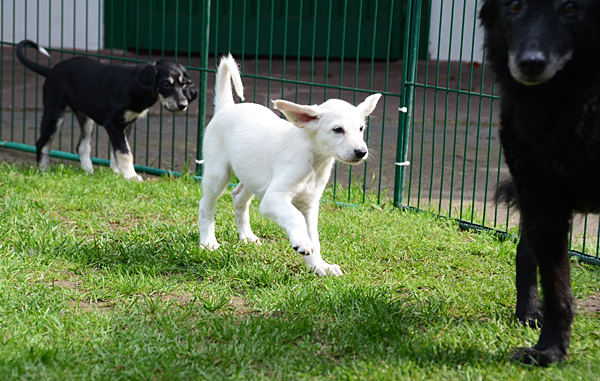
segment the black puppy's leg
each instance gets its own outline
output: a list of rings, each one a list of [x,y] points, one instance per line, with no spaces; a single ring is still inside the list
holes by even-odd
[[[89,173],[93,173],[93,167],[91,159],[91,139],[94,128],[94,124],[93,120],[80,112],[76,112],[77,117],[79,122],[81,131],[79,141],[77,145],[77,152],[80,158],[81,166],[85,171]]]
[[[51,107],[45,106],[44,113],[43,113],[40,131],[40,136],[36,142],[36,159],[37,163],[42,169],[47,170],[49,166],[49,156],[53,139],[62,127],[64,120],[64,109],[58,109]]]
[[[114,160],[117,169],[112,168],[117,173],[122,173],[125,178],[140,181],[144,180],[136,172],[133,163],[133,157],[126,135],[126,129],[127,125],[115,124],[106,122],[105,127],[108,134],[112,149],[111,154],[111,160]]]
[[[537,275],[537,263],[534,255],[529,247],[526,237],[522,236],[517,248],[516,265],[516,279],[517,299],[515,315],[518,320],[525,326],[529,326],[533,328],[542,326],[542,314],[538,290]]]
[[[543,316],[544,321],[538,343],[532,348],[522,348],[512,359],[543,366],[562,360],[566,355],[570,340],[571,324],[574,316],[573,303],[570,281],[570,264],[567,249],[568,234],[571,212],[564,210],[540,210],[540,206],[536,206],[537,210],[522,211],[522,233],[526,238],[529,248],[534,253],[539,268],[544,300]]]

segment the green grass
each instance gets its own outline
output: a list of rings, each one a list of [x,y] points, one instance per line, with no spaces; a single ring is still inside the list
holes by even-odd
[[[278,226],[259,215],[256,200],[251,209],[254,232],[262,239],[262,246],[240,244],[237,240],[230,195],[223,196],[217,215],[217,236],[222,245],[215,253],[199,249],[196,219],[201,186],[192,180],[163,178],[138,183],[126,181],[103,168],[91,177],[71,166],[57,166],[45,173],[30,168],[4,164],[0,166],[0,371],[2,380],[150,380],[231,379],[456,380],[556,380],[595,379],[600,371],[600,327],[598,314],[577,314],[569,356],[565,362],[543,369],[510,363],[509,356],[518,347],[535,343],[540,332],[520,327],[514,320],[514,243],[499,242],[489,235],[460,231],[456,223],[424,214],[408,213],[385,206],[335,207],[329,189],[322,204],[320,227],[324,260],[340,264],[346,276],[320,278],[307,271],[301,257],[290,248],[288,239]],[[573,287],[576,298],[583,299],[599,292],[600,269],[573,263]]]

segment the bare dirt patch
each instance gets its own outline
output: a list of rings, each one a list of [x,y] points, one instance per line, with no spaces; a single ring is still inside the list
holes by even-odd
[[[73,310],[76,310],[84,312],[98,311],[102,312],[112,310],[114,306],[113,303],[106,301],[89,301],[77,300],[67,301],[67,305]]]
[[[594,294],[583,300],[578,299],[576,300],[577,310],[578,314],[596,314],[600,313],[600,294]]]

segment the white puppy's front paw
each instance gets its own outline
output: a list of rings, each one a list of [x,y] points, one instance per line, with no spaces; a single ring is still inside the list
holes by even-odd
[[[290,241],[292,246],[295,251],[302,255],[309,255],[313,253],[314,249],[314,247],[310,239],[307,237],[303,239],[297,239],[290,237]]]
[[[240,235],[240,240],[244,242],[245,243],[253,243],[259,246],[263,245],[262,244],[257,236],[253,235],[249,236],[251,235],[245,236],[247,235]]]
[[[335,264],[331,264],[331,265],[324,262],[321,266],[316,266],[312,269],[320,276],[324,276],[329,275],[336,276],[340,276],[344,275],[339,265]]]
[[[212,251],[217,250],[220,246],[220,244],[215,240],[216,241],[212,241],[202,242],[200,244],[201,248],[207,249]]]

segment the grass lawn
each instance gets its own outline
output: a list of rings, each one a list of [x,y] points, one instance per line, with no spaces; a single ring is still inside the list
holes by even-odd
[[[222,197],[217,216],[217,237],[222,245],[215,253],[200,249],[196,220],[201,188],[194,180],[162,178],[139,183],[126,181],[103,168],[91,177],[74,167],[58,165],[46,173],[27,167],[2,164],[0,168],[0,379],[4,380],[159,380],[223,379],[462,380],[555,380],[596,379],[600,373],[600,315],[580,312],[575,318],[570,354],[565,362],[543,369],[510,363],[509,356],[518,347],[536,343],[539,331],[519,327],[514,318],[514,243],[497,241],[491,235],[460,231],[456,223],[427,215],[403,212],[386,205],[381,209],[368,203],[358,207],[338,207],[330,202],[330,190],[322,204],[320,227],[324,260],[339,264],[346,276],[320,278],[306,270],[303,259],[291,249],[287,236],[276,224],[260,216],[256,200],[251,208],[253,229],[262,240],[262,247],[238,243],[230,195]],[[577,299],[586,299],[600,291],[600,268],[573,263],[572,284]]]

